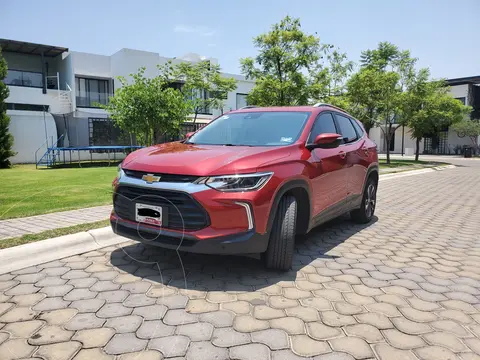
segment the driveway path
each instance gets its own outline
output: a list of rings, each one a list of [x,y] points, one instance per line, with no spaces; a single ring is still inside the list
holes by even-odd
[[[112,207],[111,205],[80,209],[53,213],[28,217],[4,220],[0,220],[0,240],[8,238],[21,236],[27,234],[37,233],[58,228],[62,228],[87,223],[100,221],[108,218]]]
[[[210,359],[296,360],[301,359],[330,360],[372,359],[480,359],[480,162],[463,162],[461,168],[380,181],[377,220],[368,226],[359,226],[344,218],[317,230],[296,246],[294,270],[286,273],[266,271],[256,259],[183,254],[145,246],[131,242],[25,269],[0,276],[0,359],[36,358],[65,360],[102,359],[128,360],[137,359]]]

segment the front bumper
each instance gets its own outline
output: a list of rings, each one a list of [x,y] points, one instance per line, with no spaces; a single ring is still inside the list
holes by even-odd
[[[228,255],[261,253],[266,251],[268,244],[268,234],[258,234],[255,230],[243,231],[238,233],[204,239],[200,239],[194,235],[184,232],[173,231],[166,229],[145,225],[125,220],[112,213],[110,220],[113,232],[118,235],[147,244],[164,248],[196,253],[207,254],[223,254]]]

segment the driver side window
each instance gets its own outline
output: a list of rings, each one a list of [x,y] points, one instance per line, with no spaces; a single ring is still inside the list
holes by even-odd
[[[309,144],[314,142],[315,138],[319,135],[325,133],[338,133],[337,128],[336,130],[335,123],[333,117],[331,113],[320,114],[320,115],[316,120],[312,128],[308,141]]]

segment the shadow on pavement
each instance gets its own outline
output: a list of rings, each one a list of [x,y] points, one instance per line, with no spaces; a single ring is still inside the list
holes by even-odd
[[[111,253],[111,261],[112,265],[123,271],[153,282],[179,288],[203,291],[251,291],[258,290],[282,281],[295,281],[297,277],[297,271],[318,260],[325,261],[333,260],[338,256],[330,255],[330,251],[353,235],[375,223],[379,219],[375,217],[369,224],[362,225],[354,223],[347,217],[341,217],[313,230],[308,235],[297,238],[292,270],[284,272],[265,269],[264,264],[258,257],[195,254],[165,249],[140,243],[119,248]]]

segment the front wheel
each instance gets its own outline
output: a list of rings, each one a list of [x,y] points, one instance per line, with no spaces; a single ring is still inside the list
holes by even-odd
[[[294,196],[284,196],[280,201],[273,225],[267,250],[264,255],[267,268],[288,271],[292,265],[295,241],[297,208],[297,202]]]
[[[376,202],[377,183],[374,178],[369,178],[366,185],[362,199],[362,202],[360,208],[356,209],[351,212],[351,217],[355,222],[363,224],[370,222],[375,212]]]

